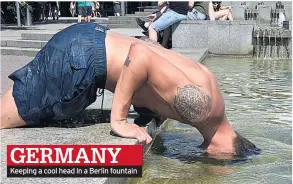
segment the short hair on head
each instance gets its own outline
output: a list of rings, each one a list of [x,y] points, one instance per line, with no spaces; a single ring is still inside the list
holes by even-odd
[[[237,156],[245,156],[245,152],[246,153],[251,151],[252,152],[259,152],[260,150],[260,149],[256,147],[253,143],[248,140],[240,135],[239,133],[235,131],[236,135],[236,136],[233,140],[233,147],[235,152]]]

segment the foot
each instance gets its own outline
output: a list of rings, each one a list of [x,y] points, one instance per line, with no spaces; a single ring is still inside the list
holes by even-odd
[[[141,20],[140,18],[136,18],[136,21],[139,26],[145,31],[149,31],[148,30],[145,26],[144,27],[145,21]]]

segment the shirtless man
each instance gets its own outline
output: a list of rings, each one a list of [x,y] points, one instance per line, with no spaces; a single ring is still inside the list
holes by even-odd
[[[256,148],[253,144],[233,131],[225,114],[224,100],[214,75],[204,66],[180,54],[151,43],[121,35],[113,32],[102,26],[94,23],[83,23],[71,26],[56,34],[28,65],[18,70],[8,77],[14,81],[14,85],[1,99],[2,110],[1,115],[1,128],[9,128],[35,124],[39,124],[41,120],[57,120],[69,118],[84,109],[96,100],[97,88],[106,89],[114,93],[111,115],[111,128],[118,135],[128,138],[135,138],[142,142],[150,143],[152,139],[148,134],[145,129],[127,122],[127,116],[131,104],[140,107],[144,107],[161,116],[177,120],[197,128],[204,138],[202,147],[213,153],[222,153],[237,154],[244,150]]]

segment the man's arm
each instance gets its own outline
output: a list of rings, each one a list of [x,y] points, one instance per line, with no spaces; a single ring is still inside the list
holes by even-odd
[[[143,142],[150,143],[152,139],[148,134],[145,129],[138,126],[134,124],[130,124],[127,122],[127,118],[133,95],[134,95],[135,91],[147,81],[148,71],[148,63],[150,50],[146,47],[138,43],[134,43],[130,46],[130,50],[127,59],[126,59],[120,76],[116,86],[113,102],[111,113],[111,127],[114,132],[119,135],[123,137],[132,138],[138,138],[139,142]]]

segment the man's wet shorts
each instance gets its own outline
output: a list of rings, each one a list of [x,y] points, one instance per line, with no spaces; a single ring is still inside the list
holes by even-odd
[[[28,125],[37,124],[42,120],[58,120],[70,118],[87,107],[95,101],[98,88],[104,89],[107,75],[107,69],[105,45],[105,39],[108,28],[102,26],[95,23],[81,23],[69,27],[54,35],[42,49],[38,53],[34,59],[25,66],[11,74],[9,78],[14,81],[13,90],[13,95],[19,114]]]

